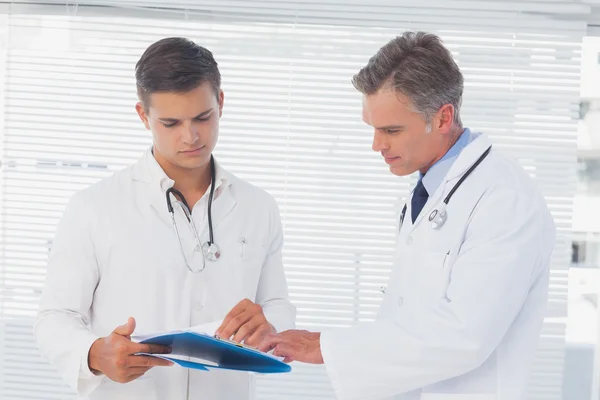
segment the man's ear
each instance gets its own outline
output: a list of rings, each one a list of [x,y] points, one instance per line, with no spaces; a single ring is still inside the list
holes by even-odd
[[[150,130],[150,126],[148,121],[148,117],[144,107],[142,103],[141,102],[137,102],[135,106],[136,111],[139,117],[145,126],[147,130]]]
[[[224,99],[224,94],[223,90],[220,90],[218,98],[219,106],[219,117],[221,117],[223,113]]]
[[[453,104],[446,104],[441,107],[436,114],[436,116],[433,120],[434,128],[437,128],[438,132],[445,134],[449,133],[453,125],[454,119],[455,110]]]

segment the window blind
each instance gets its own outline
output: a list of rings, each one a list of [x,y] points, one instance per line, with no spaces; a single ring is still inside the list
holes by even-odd
[[[560,400],[563,358],[571,224],[575,176],[581,40],[586,28],[583,18],[590,8],[578,3],[547,1],[419,1],[245,1],[170,2],[125,0],[34,4],[26,1],[0,5],[0,144],[0,399],[61,399],[73,396],[35,349],[31,328],[44,280],[46,259],[60,214],[72,193],[133,163],[152,142],[133,110],[135,99],[134,65],[146,46],[165,36],[185,36],[212,50],[221,68],[226,101],[216,156],[227,169],[272,193],[280,206],[285,236],[284,260],[291,297],[298,309],[297,327],[315,330],[349,325],[374,319],[391,267],[399,213],[416,177],[394,178],[378,155],[369,150],[373,133],[361,122],[360,96],[349,83],[352,75],[388,40],[406,30],[425,30],[442,36],[466,77],[462,119],[472,130],[488,132],[495,145],[517,159],[540,185],[558,225],[558,243],[553,257],[549,308],[529,388],[529,399]],[[332,399],[334,394],[322,367],[297,365],[289,376],[259,377],[259,399]]]

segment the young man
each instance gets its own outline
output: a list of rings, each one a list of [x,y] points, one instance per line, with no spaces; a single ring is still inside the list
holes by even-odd
[[[261,350],[275,349],[274,354],[309,363],[324,363],[339,399],[450,400],[520,400],[525,398],[528,377],[545,313],[548,291],[550,258],[555,238],[554,224],[543,197],[526,172],[516,163],[494,148],[487,136],[464,129],[459,114],[463,89],[463,77],[451,54],[436,35],[408,32],[386,44],[354,78],[354,85],[363,95],[363,120],[374,129],[373,150],[380,152],[393,174],[403,176],[419,171],[420,179],[402,213],[395,265],[376,323],[320,333],[291,331],[269,337],[260,346]]]
[[[58,369],[65,380],[83,396],[92,399],[247,399],[253,397],[252,376],[248,373],[218,370],[203,372],[170,366],[168,361],[134,354],[142,352],[169,352],[168,348],[138,344],[131,341],[131,334],[181,329],[216,320],[224,320],[216,333],[256,346],[266,334],[293,328],[296,311],[289,301],[282,263],[282,227],[276,203],[270,195],[227,172],[211,156],[217,142],[224,100],[217,63],[209,51],[184,38],[168,38],[154,43],[143,54],[136,67],[138,101],[136,109],[143,124],[152,132],[153,146],[132,166],[76,194],[67,207],[58,228],[49,261],[46,285],[42,297],[35,332],[40,349]],[[173,209],[175,226],[172,221],[167,197]]]

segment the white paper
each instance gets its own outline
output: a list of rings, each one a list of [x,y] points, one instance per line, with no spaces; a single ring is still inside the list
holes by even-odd
[[[222,323],[222,320],[217,320],[215,321],[209,322],[194,326],[187,329],[185,330],[201,334],[205,334],[213,337],[216,331]]]
[[[140,342],[149,339],[169,334],[173,334],[187,332],[194,332],[200,334],[206,335],[212,337],[222,322],[222,319],[213,321],[201,324],[191,327],[179,330],[167,331],[162,331],[150,333],[146,333],[137,335],[132,335],[131,340],[135,342]]]

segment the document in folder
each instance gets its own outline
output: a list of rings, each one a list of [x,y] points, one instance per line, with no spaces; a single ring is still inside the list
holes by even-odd
[[[267,353],[262,352],[242,344],[223,339],[215,338],[214,333],[220,324],[220,321],[181,330],[133,336],[132,341],[148,344],[157,344],[170,346],[172,350],[170,354],[143,354],[168,360],[186,368],[202,370],[209,370],[213,368],[255,372],[260,373],[283,373],[291,371],[291,367],[279,358]]]

